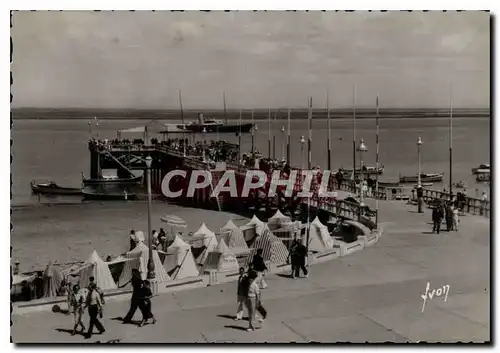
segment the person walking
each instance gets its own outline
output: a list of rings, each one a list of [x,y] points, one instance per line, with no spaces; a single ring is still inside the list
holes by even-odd
[[[255,270],[257,274],[258,278],[257,277],[257,282],[261,289],[266,289],[267,285],[264,279],[264,272],[268,270],[263,257],[263,249],[259,249],[258,248],[257,253],[253,258],[252,265],[253,270]]]
[[[297,259],[298,263],[297,263],[295,275],[296,277],[300,277],[300,269],[302,269],[305,278],[309,277],[308,276],[308,271],[306,267],[306,259],[308,255],[308,250],[306,246],[302,244],[299,243],[297,246]]]
[[[90,286],[94,285],[95,283],[95,289],[100,296],[101,298],[101,302],[105,305],[104,294],[102,290],[97,284],[95,281],[95,277],[91,276],[90,278],[89,276],[89,283],[88,287],[90,290]]]
[[[451,203],[449,203],[446,205],[445,212],[445,216],[447,232],[449,232],[453,227],[453,211],[451,207]]]
[[[247,331],[254,331],[255,329],[254,325],[256,309],[260,294],[260,287],[257,280],[258,276],[257,272],[252,270],[248,273],[248,278],[250,282],[249,287],[247,302],[249,328],[248,326]]]
[[[248,276],[246,275],[243,267],[240,267],[239,272],[237,292],[237,310],[236,314],[235,321],[240,321],[243,317],[244,307],[248,297],[249,284],[250,285]]]
[[[458,231],[459,215],[459,211],[458,206],[455,206],[453,209],[453,229],[456,231]]]
[[[299,242],[295,239],[293,242],[289,252],[289,259],[291,264],[292,278],[293,279],[297,278],[298,277],[299,269],[299,259],[298,248]]]
[[[99,294],[96,290],[96,284],[92,284],[89,289],[90,291],[87,297],[87,301],[86,308],[87,306],[90,318],[89,327],[86,338],[91,338],[94,325],[99,330],[99,334],[105,333],[105,328],[99,320],[98,315],[102,316],[103,305]]]
[[[80,293],[80,288],[78,284],[74,285],[70,294],[70,299],[71,311],[74,317],[74,325],[72,335],[75,335],[79,325],[81,329],[82,335],[85,330],[85,326],[82,319],[84,311],[83,305],[84,303],[84,298],[81,292]]]
[[[152,312],[152,308],[151,299],[153,296],[150,285],[150,281],[145,280],[141,289],[140,308],[143,316],[142,320],[138,327],[142,327],[150,319],[152,319],[154,325],[156,320]]]
[[[432,214],[433,228],[432,232],[433,234],[435,233],[439,234],[440,233],[440,229],[442,218],[441,206],[440,205],[436,205],[433,209]]]
[[[485,212],[486,208],[486,204],[488,199],[486,192],[487,191],[483,191],[482,195],[480,200],[481,200],[480,213],[481,217]]]
[[[141,292],[143,284],[142,278],[140,273],[138,269],[132,269],[132,276],[131,280],[122,286],[123,287],[130,283],[132,284],[133,290],[129,311],[124,318],[123,321],[124,324],[130,323],[136,311],[139,306],[141,298]]]

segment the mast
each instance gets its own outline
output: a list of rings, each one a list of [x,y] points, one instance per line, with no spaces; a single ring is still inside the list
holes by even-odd
[[[229,123],[228,122],[227,119],[226,102],[226,98],[225,91],[223,91],[223,100],[224,112],[224,116],[225,124]]]
[[[239,124],[238,139],[238,164],[242,163],[241,162],[241,131],[242,115],[242,111],[240,108],[239,117],[239,121],[238,126]]]
[[[287,162],[290,166],[291,164],[291,159],[290,153],[291,155],[290,147],[291,137],[290,124],[291,114],[291,110],[289,107],[288,111],[287,120]]]
[[[376,224],[378,230],[378,223],[379,201],[379,175],[378,171],[379,167],[379,98],[377,94],[376,101],[376,189],[375,193],[376,203]]]
[[[329,93],[327,88],[327,108],[326,106],[327,112],[327,125],[328,131],[327,150],[327,168],[330,172],[331,170],[331,127],[330,112],[329,97]]]
[[[308,148],[308,169],[311,170],[312,168],[312,153],[311,155],[312,140],[312,97],[310,97],[309,102],[308,116],[309,126]]]
[[[453,110],[452,99],[453,95],[452,88],[452,84],[450,80],[450,92],[449,113],[449,166],[449,184],[450,202],[453,198],[453,182],[452,184],[453,179],[452,175],[453,171],[452,164],[453,157],[452,148],[452,130],[453,126],[452,122],[453,118]]]
[[[277,112],[274,112],[273,117],[272,129],[273,141],[273,160],[276,160],[276,133],[275,129],[276,119]]]
[[[353,171],[351,177],[352,181],[353,180],[355,179],[356,163],[356,86],[354,83],[353,90],[353,138],[352,142],[353,152]]]

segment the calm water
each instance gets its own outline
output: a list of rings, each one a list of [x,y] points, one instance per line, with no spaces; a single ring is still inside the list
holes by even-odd
[[[21,205],[34,203],[37,199],[32,196],[29,184],[31,180],[53,180],[63,186],[79,187],[81,183],[81,172],[89,174],[89,155],[87,149],[87,142],[89,135],[88,120],[16,120],[14,124],[12,134],[13,143],[12,150],[13,159],[12,170],[13,185],[12,190],[12,205]],[[420,119],[380,119],[380,163],[385,165],[385,173],[380,177],[380,181],[397,181],[399,174],[412,175],[417,174],[417,153],[416,140],[419,135],[423,138],[422,155],[422,172],[445,172],[445,180],[448,181],[448,119]],[[482,118],[457,118],[453,120],[453,151],[454,157],[453,172],[455,181],[464,180],[468,182],[470,191],[468,195],[473,195],[476,188],[489,190],[488,185],[476,183],[470,169],[481,163],[490,163],[490,120]],[[332,120],[332,136],[333,170],[343,166],[352,169],[352,120]],[[312,160],[314,165],[328,166],[326,158],[327,128],[327,120],[318,120],[313,122]],[[363,161],[368,165],[375,165],[375,120],[357,120],[357,139],[363,137],[368,148]],[[301,147],[299,142],[301,135],[308,137],[307,120],[292,121],[291,128],[292,149],[291,154],[293,164],[299,166],[301,162]],[[126,120],[100,120],[99,138],[115,138],[117,130],[146,124],[147,120],[138,121]],[[259,129],[255,139],[257,148],[266,156],[268,140],[267,121],[257,121]],[[281,127],[286,125],[286,121],[276,121],[276,157],[281,159],[285,135],[281,135]],[[251,151],[251,134],[242,136],[242,151]],[[221,138],[238,143],[238,138],[233,134],[220,134]],[[304,164],[307,159],[307,146],[304,146]],[[434,188],[444,188],[442,184],[434,184]],[[206,137],[215,138],[215,134]],[[96,135],[95,127],[92,135]]]

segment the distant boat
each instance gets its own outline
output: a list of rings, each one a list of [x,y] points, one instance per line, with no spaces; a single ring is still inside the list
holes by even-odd
[[[364,165],[362,169],[356,169],[355,173],[358,174],[370,175],[383,174],[384,170],[384,165],[382,165],[377,169],[376,167],[372,166],[365,166]],[[341,169],[342,173],[344,173],[350,175],[352,174],[352,169]]]
[[[481,173],[476,175],[476,181],[481,182],[487,182],[491,181],[491,173],[489,172],[485,173]]]
[[[137,199],[137,195],[133,193],[123,192],[110,192],[112,193],[104,192],[100,192],[93,189],[84,188],[81,192],[85,200],[91,200],[114,201],[120,201],[133,200]]]
[[[80,188],[71,188],[58,186],[55,182],[50,181],[45,183],[36,183],[32,181],[30,184],[33,193],[38,194],[66,195],[81,195],[82,192]]]
[[[420,178],[421,183],[441,182],[442,181],[444,177],[444,173],[421,173]],[[417,175],[415,176],[404,176],[400,177],[400,182],[403,183],[413,183],[418,182],[418,177]]]
[[[421,186],[424,187],[428,187],[433,186],[433,183],[431,182],[421,182]],[[417,188],[418,186],[418,184],[415,184],[414,187]]]
[[[86,178],[82,172],[82,181],[84,186],[93,185],[111,184],[113,185],[136,184],[140,183],[142,180],[142,175],[132,177],[128,178],[120,178],[116,176],[111,176],[94,179]]]
[[[183,124],[177,125],[178,128],[187,131],[195,133],[237,133],[240,131],[243,133],[249,133],[253,127],[253,123],[237,124],[227,124],[220,120],[210,119],[204,119],[203,114],[199,114],[198,118],[198,122],[191,122],[187,124]]]
[[[491,170],[491,168],[489,164],[480,164],[478,167],[474,168],[472,168],[472,173],[474,174],[478,174],[489,173]]]

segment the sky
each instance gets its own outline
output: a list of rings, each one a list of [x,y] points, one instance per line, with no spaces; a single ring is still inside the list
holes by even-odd
[[[488,108],[490,99],[490,15],[486,12],[338,12],[162,12],[111,12],[66,11],[62,12],[13,12],[11,33],[13,45],[12,74],[13,107],[64,108],[179,108],[177,91],[181,90],[184,109],[223,108],[222,92],[226,92],[227,108],[291,108],[306,107],[309,96],[313,96],[313,107],[324,108],[328,91],[331,108],[352,108],[354,95],[357,107],[373,107],[378,94],[381,108],[444,108],[449,105],[450,91],[456,108]]]

